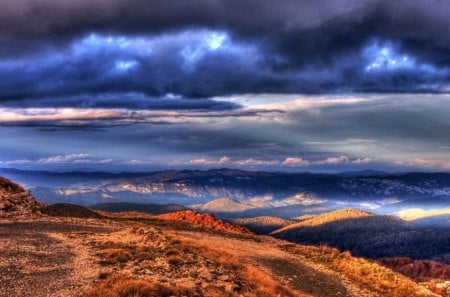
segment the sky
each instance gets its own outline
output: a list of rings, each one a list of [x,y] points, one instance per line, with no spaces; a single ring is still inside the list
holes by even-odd
[[[392,172],[407,171],[450,171],[450,2],[442,0],[288,0],[284,1],[266,0],[226,1],[196,0],[172,1],[158,0],[18,0],[0,2],[0,167],[26,169],[61,170],[147,171],[171,169],[235,168],[249,170],[335,172],[372,169]]]

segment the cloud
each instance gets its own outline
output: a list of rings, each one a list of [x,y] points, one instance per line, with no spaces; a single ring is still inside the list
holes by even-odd
[[[50,165],[73,164],[108,164],[113,162],[113,159],[96,159],[93,155],[84,153],[77,153],[79,154],[56,155],[40,158],[36,160],[30,160],[26,159],[18,160],[4,161],[0,161],[0,163],[7,165],[15,166],[44,165]]]
[[[194,159],[183,162],[183,164],[190,165],[215,167],[220,166],[243,167],[263,167],[272,166],[287,167],[303,167],[318,166],[329,165],[352,164],[366,164],[375,160],[366,157],[362,158],[351,159],[347,156],[342,156],[330,157],[323,160],[309,160],[299,157],[288,157],[283,160],[271,159],[259,159],[253,158],[233,160],[226,156],[217,159],[203,158]],[[175,161],[172,165],[178,164]]]
[[[450,161],[446,161],[420,158],[413,158],[415,159],[411,159],[399,160],[395,162],[396,164],[409,167],[419,167],[431,169],[436,169],[443,170],[447,171],[450,170]]]
[[[148,100],[130,100],[130,108],[136,107],[152,109],[163,103],[155,99],[172,93],[192,101],[171,104],[176,109],[183,105],[204,105],[208,108],[231,108],[226,106],[216,106],[205,98],[249,93],[330,94],[342,92],[425,93],[448,93],[450,81],[450,56],[448,46],[450,40],[449,25],[450,4],[445,1],[402,0],[398,1],[378,0],[278,1],[227,1],[189,0],[168,4],[163,0],[100,0],[92,1],[44,0],[20,0],[0,3],[0,79],[2,83],[0,102],[62,106],[79,106],[83,104],[105,107],[124,107],[129,101],[127,96],[122,100],[116,98],[126,94],[140,94]],[[251,16],[242,11],[253,11]]]
[[[310,163],[311,162],[303,159],[304,158],[294,157],[287,157],[282,163],[283,165],[290,166],[308,166]]]
[[[347,156],[343,155],[341,156],[337,156],[329,157],[325,159],[321,160],[306,160],[302,158],[296,157],[288,157],[280,164],[287,166],[291,166],[295,167],[321,165],[319,166],[325,165],[329,165],[352,164],[366,164],[370,163],[374,161],[374,159],[367,157],[352,159]]]
[[[173,109],[169,107],[167,109],[141,110],[133,110],[121,108],[52,108],[48,107],[40,108],[15,108],[8,107],[4,108],[0,107],[0,125],[9,126],[16,125],[32,127],[67,128],[99,128],[134,125],[138,124],[155,125],[183,125],[191,123],[196,123],[210,119],[233,118],[246,118],[259,117],[263,113],[280,113],[279,111],[247,109],[214,110],[178,109]]]

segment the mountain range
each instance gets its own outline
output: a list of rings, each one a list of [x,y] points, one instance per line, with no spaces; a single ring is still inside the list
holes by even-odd
[[[164,171],[144,173],[65,172],[27,171],[12,169],[0,169],[0,174],[16,181],[27,188],[39,201],[46,203],[74,203],[82,205],[92,205],[102,203],[122,202],[168,204],[172,203],[219,214],[225,217],[276,216],[288,218],[305,214],[315,214],[330,210],[346,208],[357,208],[381,214],[390,214],[414,208],[426,210],[440,209],[450,207],[450,173],[399,173],[393,174],[375,171],[350,172],[338,174],[263,172],[244,171],[231,169]]]

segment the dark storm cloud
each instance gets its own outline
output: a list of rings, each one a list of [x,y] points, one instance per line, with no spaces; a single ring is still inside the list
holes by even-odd
[[[66,107],[87,108],[111,108],[118,109],[122,108],[139,110],[143,109],[158,110],[184,110],[221,111],[238,109],[240,107],[238,104],[230,102],[213,100],[206,98],[197,98],[194,100],[187,98],[170,96],[160,97],[148,97],[140,93],[119,93],[115,94],[100,94],[94,95],[90,94],[73,96],[57,97],[34,97],[30,94],[33,99],[13,100],[6,100],[2,105],[6,107],[15,108],[28,107],[26,108],[41,107],[49,107],[62,108]]]
[[[437,0],[365,1],[348,0],[306,1],[188,1],[100,0],[95,1],[43,0],[17,0],[0,4],[0,61],[0,101],[39,98],[137,92],[150,96],[163,96],[169,93],[178,94],[189,98],[248,93],[331,93],[351,91],[358,92],[448,92],[450,57],[448,45],[450,41],[450,2]],[[89,36],[97,36],[101,41],[109,36],[153,40],[156,50],[148,54],[127,51],[119,45],[93,47],[89,42]],[[186,46],[194,47],[202,42],[199,33],[203,30],[225,34],[228,40],[220,50],[207,50],[197,57],[193,66],[186,66]],[[129,68],[124,71],[113,71],[116,67]],[[190,54],[199,54],[194,49]]]

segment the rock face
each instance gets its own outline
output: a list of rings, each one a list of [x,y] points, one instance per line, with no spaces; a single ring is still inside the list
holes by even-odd
[[[156,216],[157,218],[165,220],[178,221],[188,223],[196,226],[203,227],[207,229],[212,229],[218,231],[230,232],[237,233],[252,234],[252,232],[246,228],[241,226],[234,225],[223,221],[210,214],[200,213],[193,211],[180,211]]]
[[[14,183],[7,179],[0,177],[0,217],[8,217],[20,215],[35,214],[39,212],[42,207],[42,205],[35,200],[27,191],[20,186]]]

